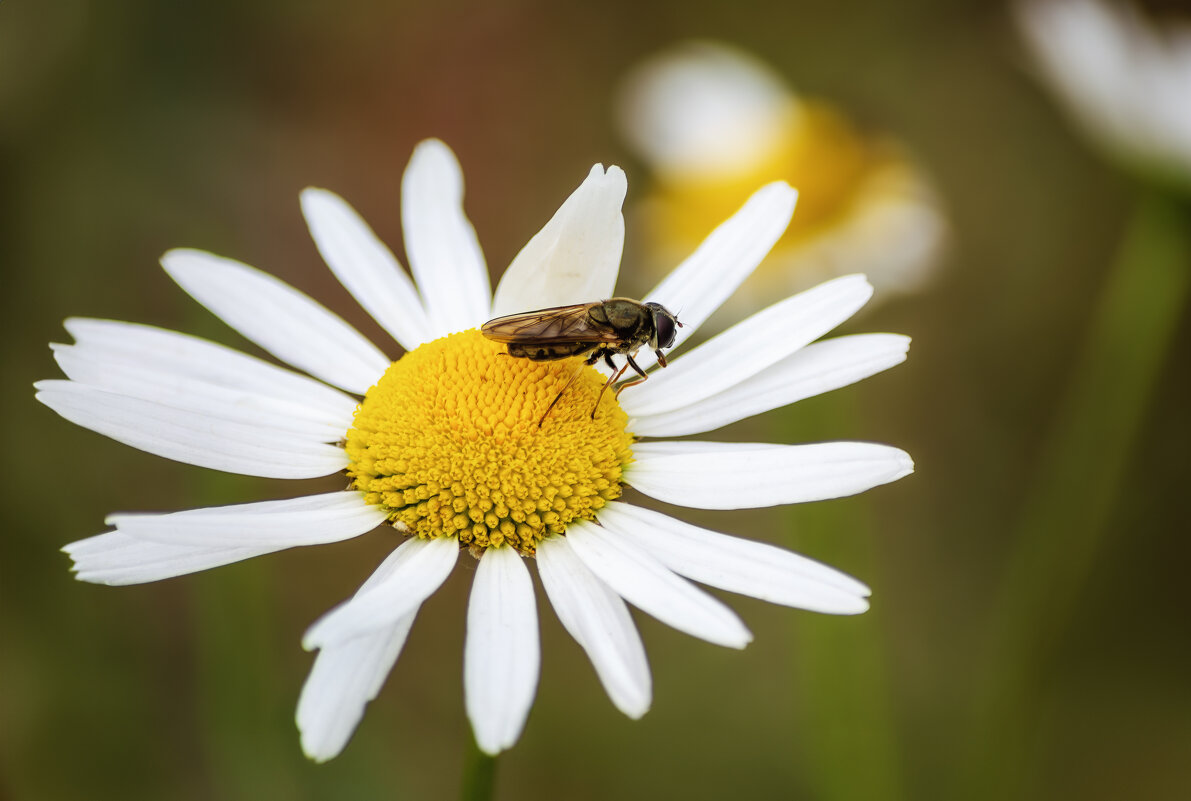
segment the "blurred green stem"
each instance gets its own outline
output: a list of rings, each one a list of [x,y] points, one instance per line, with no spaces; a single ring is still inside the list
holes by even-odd
[[[800,613],[796,633],[801,731],[805,739],[807,780],[813,790],[811,797],[825,801],[892,801],[904,797],[897,732],[891,704],[882,620],[878,611],[872,610],[861,616],[845,617]],[[788,508],[783,514],[789,527],[797,531],[798,550],[849,573],[871,579],[876,573],[871,516],[864,498],[854,497]],[[857,418],[854,394],[844,391],[822,401],[809,399],[786,411],[781,432],[782,441],[822,440],[857,428],[851,423]]]
[[[280,767],[290,757],[278,751],[280,741],[275,735],[274,717],[278,709],[277,676],[281,673],[272,644],[277,629],[276,596],[267,571],[260,564],[234,566],[190,579],[196,637],[197,701],[214,795],[229,801],[267,796],[292,797],[296,789],[288,785],[289,774]],[[213,473],[197,475],[189,483],[195,507],[227,504],[240,477]]]
[[[1045,672],[1052,645],[1061,638],[1104,543],[1123,475],[1186,300],[1191,274],[1191,235],[1185,206],[1175,197],[1151,189],[1138,202],[1094,313],[1082,353],[1040,455],[1039,468],[1025,502],[1021,524],[992,619],[993,642],[978,708],[970,760],[978,766],[961,791],[999,798],[1021,798],[1032,771],[1029,761],[1041,699],[1039,676]]]
[[[467,741],[463,767],[461,772],[462,780],[460,795],[461,801],[489,801],[493,797],[495,782],[495,775],[497,758],[480,751],[469,731],[466,736]]]

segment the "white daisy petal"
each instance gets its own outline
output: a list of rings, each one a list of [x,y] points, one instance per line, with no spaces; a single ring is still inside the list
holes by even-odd
[[[63,325],[76,341],[75,352],[108,363],[151,369],[164,378],[171,377],[190,378],[224,388],[252,392],[319,410],[323,420],[348,428],[358,400],[320,382],[208,340],[151,326],[115,321],[70,317]]]
[[[713,442],[669,442],[664,449],[653,449],[654,442],[634,445],[634,460],[625,471],[625,481],[645,494],[665,502],[705,509],[732,509],[761,507],[821,500],[851,495],[898,479],[913,472],[913,462],[906,452],[889,446],[857,442],[834,442],[799,445],[717,443]]]
[[[644,446],[647,457],[655,457],[665,455],[684,455],[690,452],[691,442],[687,441],[681,441],[659,440],[646,443],[638,443],[632,447],[635,453]],[[775,446],[773,443],[730,443],[733,450],[745,451],[750,450],[764,451]],[[710,447],[727,445],[725,443],[710,443],[699,442]]]
[[[151,582],[192,573],[241,561],[281,549],[271,546],[241,547],[176,545],[140,539],[120,532],[109,532],[72,543],[62,548],[74,561],[73,569],[77,579],[92,583],[115,585],[126,585]]]
[[[431,339],[431,325],[413,283],[390,250],[347,202],[332,192],[316,188],[308,188],[301,193],[301,206],[312,236],[322,256],[334,274],[366,311],[407,351]]]
[[[675,360],[669,369],[656,372],[624,400],[623,407],[632,416],[662,413],[690,405],[741,383],[828,332],[853,315],[872,296],[872,287],[862,275],[851,275],[832,280],[779,302],[739,323]]]
[[[362,492],[341,491],[290,499],[196,509],[166,514],[123,513],[110,515],[105,522],[124,534],[141,539],[170,544],[227,548],[269,546],[279,549],[340,541],[361,535],[384,523],[388,515],[378,506],[366,503]]]
[[[620,167],[612,166],[605,170],[597,163],[582,184],[562,205],[551,219],[518,254],[504,274],[497,288],[493,304],[493,316],[499,316],[537,309],[592,301],[612,297],[623,248],[624,226],[622,207],[627,189],[626,177]]]
[[[330,474],[345,468],[349,462],[342,448],[318,442],[302,441],[290,433],[265,429],[174,408],[159,403],[123,396],[71,381],[52,380],[35,383],[37,399],[68,420],[133,447],[181,462],[228,472],[275,478],[311,478]]]
[[[73,381],[124,396],[136,398],[219,419],[292,434],[296,439],[317,442],[334,442],[340,440],[351,423],[351,418],[332,420],[326,412],[291,401],[240,389],[228,389],[201,379],[164,373],[152,365],[116,359],[80,346],[52,345],[55,359],[65,374]]]
[[[394,624],[397,619],[414,611],[445,581],[457,559],[459,548],[457,540],[445,538],[423,540],[415,537],[409,539],[397,548],[384,577],[366,591],[362,591],[323,616],[310,627],[303,638],[303,646],[308,650],[341,643],[359,636],[376,633],[377,629]]]
[[[574,553],[565,536],[545,539],[537,548],[536,560],[543,586],[562,624],[587,653],[609,697],[618,709],[633,719],[641,717],[650,707],[652,695],[651,675],[641,639],[624,602],[590,571]]]
[[[300,695],[296,716],[303,751],[309,758],[321,763],[333,758],[342,751],[362,718],[367,704],[376,697],[402,649],[416,615],[416,611],[400,617],[395,622],[372,633],[329,646],[320,651]]]
[[[784,182],[776,182],[765,186],[752,195],[735,215],[715,229],[695,251],[646,296],[647,301],[659,302],[678,316],[684,326],[676,331],[675,348],[686,339],[729,297],[760,263],[783,234],[791,219],[798,196],[798,192]],[[653,352],[643,350],[636,358],[644,370],[656,363]]]
[[[479,561],[469,601],[464,660],[465,705],[480,749],[491,756],[514,745],[524,726],[536,692],[540,669],[540,653],[536,608],[531,578],[519,554],[513,548],[501,547],[487,550]]]
[[[320,763],[332,758],[341,752],[361,719],[366,705],[375,698],[399,655],[420,606],[416,606],[410,612],[367,634],[321,649],[301,694],[296,715],[304,752]],[[386,558],[356,593],[357,598],[389,579],[407,557],[400,547]]]
[[[346,322],[304,294],[274,277],[242,263],[197,250],[180,249],[167,252],[161,259],[166,271],[185,291],[244,336],[278,358],[332,384],[357,394],[364,394],[391,364],[387,357]]]
[[[864,584],[832,568],[792,552],[770,545],[730,536],[694,526],[664,514],[614,501],[600,510],[600,523],[606,528],[630,539],[676,573],[705,584],[778,604],[833,614],[856,614],[868,609],[865,597],[871,593]]]
[[[620,596],[659,620],[679,630],[712,643],[734,648],[743,648],[751,641],[752,635],[731,609],[672,572],[646,551],[635,544],[631,539],[587,521],[576,521],[569,526],[566,535],[568,543],[585,566]]]
[[[384,521],[384,513],[365,503],[359,492],[339,492],[293,499],[197,509],[167,514],[120,514],[110,516],[106,522],[117,530],[73,543],[62,549],[73,557],[78,579],[95,583],[118,584],[143,583],[190,573],[297,546],[334,542],[364,534]]]
[[[637,416],[629,424],[629,429],[641,437],[681,436],[713,430],[733,422],[851,384],[901,363],[905,360],[911,338],[892,334],[866,334],[841,337],[814,343],[796,352],[747,380],[712,396],[671,411]],[[635,390],[622,396],[622,406],[631,409]]]
[[[455,154],[442,141],[431,139],[422,142],[416,147],[403,177],[401,206],[406,252],[430,321],[429,339],[479,326],[491,316],[488,272],[474,229],[463,211],[463,176]]]

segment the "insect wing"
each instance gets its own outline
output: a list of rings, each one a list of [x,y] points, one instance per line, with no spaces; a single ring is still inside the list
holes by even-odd
[[[596,343],[617,341],[617,334],[611,327],[592,321],[588,310],[595,304],[578,304],[550,308],[500,317],[487,322],[482,326],[481,331],[484,336],[497,342],[510,343],[559,344],[585,342]]]

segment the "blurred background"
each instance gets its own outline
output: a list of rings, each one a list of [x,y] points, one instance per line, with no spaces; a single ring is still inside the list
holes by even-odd
[[[8,0],[0,5],[0,313],[4,319],[3,530],[0,549],[0,799],[444,798],[456,795],[469,732],[463,710],[461,656],[469,564],[425,604],[403,656],[342,757],[320,767],[302,757],[292,716],[311,658],[298,644],[305,626],[352,591],[394,543],[385,532],[149,585],[111,589],[73,581],[61,545],[102,531],[106,513],[251,501],[338,488],[338,478],[301,485],[217,474],[148,456],[71,425],[33,401],[32,381],[59,376],[46,343],[67,340],[60,321],[73,314],[154,323],[258,352],[173,286],[155,262],[171,246],[198,247],[255,264],[318,298],[378,342],[387,341],[321,263],[298,209],[298,191],[311,184],[340,192],[400,254],[399,184],[414,143],[433,135],[456,150],[467,178],[466,206],[496,276],[598,160],[627,169],[630,213],[655,180],[615,129],[615,94],[626,71],[661,48],[692,37],[713,37],[753,52],[798,91],[831,101],[860,129],[895,136],[931,179],[949,230],[931,281],[878,303],[842,330],[901,332],[915,338],[908,364],[852,387],[726,428],[711,438],[790,441],[861,439],[897,444],[916,457],[916,475],[863,496],[802,507],[686,518],[802,551],[870,583],[874,610],[861,618],[829,618],[730,597],[757,639],[744,653],[712,647],[638,615],[656,682],[653,710],[639,723],[625,719],[610,705],[583,654],[542,606],[543,672],[537,701],[520,744],[499,760],[498,799],[688,798],[949,799],[990,795],[1006,780],[1014,798],[1185,798],[1191,783],[1191,620],[1186,587],[1191,324],[1179,316],[1110,493],[1069,480],[1062,499],[1073,515],[1107,498],[1086,543],[1052,512],[1049,525],[1026,526],[1050,434],[1062,418],[1090,324],[1141,190],[1091,150],[1032,76],[1005,5],[985,2],[625,2],[254,2],[158,3],[147,0]],[[624,274],[646,261],[643,235],[630,216]],[[1047,560],[1080,566],[1050,603]],[[1085,438],[1086,462],[1100,458],[1097,439]]]

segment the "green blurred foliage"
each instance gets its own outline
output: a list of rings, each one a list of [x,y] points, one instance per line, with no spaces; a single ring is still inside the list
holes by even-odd
[[[455,793],[468,730],[462,707],[461,654],[469,565],[424,606],[404,655],[343,756],[322,767],[304,760],[292,714],[311,657],[298,646],[304,626],[352,591],[393,544],[391,534],[273,556],[159,584],[109,589],[72,581],[60,545],[101,531],[105,514],[283,497],[329,487],[227,477],[147,456],[70,425],[32,401],[32,381],[58,375],[45,343],[66,338],[59,321],[72,314],[135,320],[186,330],[257,352],[173,287],[154,262],[170,246],[196,246],[256,264],[320,299],[377,341],[386,341],[321,264],[298,211],[297,191],[312,183],[340,192],[399,250],[398,185],[412,146],[427,135],[443,138],[459,153],[468,181],[467,208],[497,274],[596,160],[624,164],[632,187],[647,179],[614,138],[610,109],[617,77],[639,58],[678,39],[709,35],[754,50],[807,92],[836,100],[864,124],[902,136],[938,181],[955,231],[947,262],[930,290],[883,305],[848,327],[913,335],[910,363],[859,385],[726,430],[718,438],[864,439],[894,443],[915,455],[917,475],[863,497],[803,508],[700,516],[705,525],[795,547],[859,575],[874,587],[874,615],[858,619],[822,618],[732,597],[757,639],[743,654],[714,648],[639,617],[655,676],[655,706],[641,722],[629,722],[610,706],[583,655],[543,607],[543,680],[524,738],[498,765],[497,798],[830,798],[834,772],[876,776],[870,797],[966,798],[955,764],[973,749],[996,751],[970,716],[1023,498],[1136,190],[1087,151],[1025,70],[1002,6],[979,2],[626,2],[376,3],[9,0],[0,5],[0,261],[4,327],[3,522],[0,567],[0,797],[19,799],[441,798]],[[1042,690],[1024,713],[1033,798],[1180,798],[1191,783],[1191,628],[1186,591],[1187,381],[1191,331],[1184,316],[1075,615],[1028,667]],[[825,705],[854,679],[875,681],[877,712]],[[835,646],[859,625],[872,648]],[[825,740],[856,762],[819,762]]]

